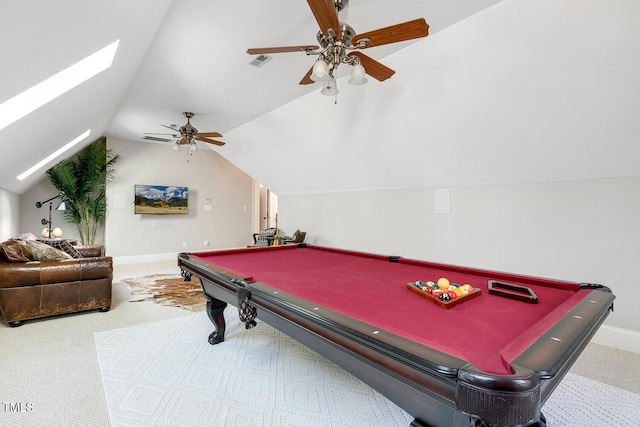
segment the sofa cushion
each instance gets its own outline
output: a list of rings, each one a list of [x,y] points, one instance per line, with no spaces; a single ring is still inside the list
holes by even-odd
[[[9,240],[4,242],[0,243],[0,258],[5,262],[23,262],[32,261],[33,257],[29,250],[26,247],[26,246],[15,240]]]
[[[14,237],[13,240],[23,241],[30,240],[37,240],[37,237],[32,233],[24,233]]]
[[[25,242],[26,247],[30,251],[32,256],[34,260],[41,261],[72,259],[71,255],[70,255],[65,252],[60,250],[41,242],[37,241],[32,241],[30,240]]]
[[[83,258],[83,255],[74,247],[66,240],[56,239],[37,239],[40,241],[48,245],[67,253],[73,258]]]

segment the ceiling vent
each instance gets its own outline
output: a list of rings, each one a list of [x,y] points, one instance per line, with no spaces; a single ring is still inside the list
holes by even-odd
[[[272,59],[272,57],[267,55],[265,55],[261,54],[256,56],[248,63],[256,67],[260,67],[270,60]]]

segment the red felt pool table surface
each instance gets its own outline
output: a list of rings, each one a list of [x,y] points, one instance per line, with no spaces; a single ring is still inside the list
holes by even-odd
[[[389,257],[308,245],[302,250],[295,246],[286,246],[192,253],[192,257],[260,283],[381,329],[469,362],[483,371],[498,374],[510,374],[512,361],[592,291],[582,289],[575,283],[439,264],[400,258],[395,262],[389,262]],[[435,281],[444,276],[452,283],[469,284],[482,290],[480,296],[445,309],[407,289],[406,283],[418,281]],[[538,298],[538,304],[532,304],[488,294],[488,283],[491,279],[532,288]]]

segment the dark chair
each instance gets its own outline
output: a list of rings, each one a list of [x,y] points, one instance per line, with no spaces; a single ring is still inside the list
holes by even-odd
[[[254,245],[256,247],[260,247],[271,246],[273,243],[274,237],[276,234],[277,228],[269,228],[264,230],[260,230],[259,233],[253,233]]]
[[[286,244],[297,244],[304,243],[306,236],[306,232],[303,232],[297,229],[293,236],[289,239],[284,240],[285,245]]]

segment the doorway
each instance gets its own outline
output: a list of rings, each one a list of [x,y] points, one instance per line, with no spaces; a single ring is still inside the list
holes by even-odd
[[[256,233],[260,230],[263,230],[269,228],[276,227],[276,218],[278,211],[278,204],[277,195],[259,183],[255,182],[254,204],[259,208],[254,210],[254,228],[253,232]]]

